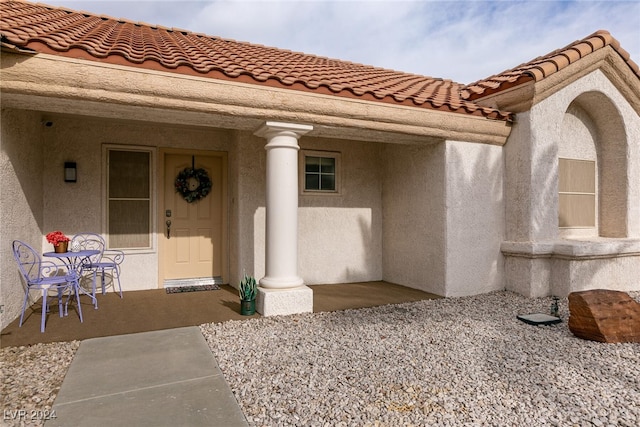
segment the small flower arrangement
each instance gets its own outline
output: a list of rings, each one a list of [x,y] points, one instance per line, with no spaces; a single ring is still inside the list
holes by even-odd
[[[70,240],[69,238],[60,231],[55,231],[47,234],[46,237],[47,241],[55,246],[56,246],[61,243],[69,242]]]

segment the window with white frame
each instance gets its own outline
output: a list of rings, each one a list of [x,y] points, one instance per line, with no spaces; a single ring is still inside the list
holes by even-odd
[[[595,161],[563,158],[559,158],[558,170],[559,182],[559,228],[594,228],[596,224],[596,166]]]
[[[151,174],[152,156],[151,150],[138,149],[108,148],[106,153],[107,159],[107,205],[106,209],[107,217],[107,239],[109,248],[130,249],[148,248],[152,247],[151,234],[152,180]]]
[[[340,153],[334,152],[312,151],[302,150],[301,173],[303,193],[339,193],[340,189]]]

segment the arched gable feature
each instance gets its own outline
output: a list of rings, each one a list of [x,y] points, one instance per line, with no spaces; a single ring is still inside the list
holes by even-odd
[[[640,266],[640,238],[638,223],[640,207],[640,178],[638,164],[640,133],[640,117],[618,86],[604,70],[594,70],[533,105],[531,110],[517,114],[515,126],[505,147],[507,176],[506,183],[507,240],[502,242],[501,249],[505,259],[505,288],[530,296],[556,295],[564,296],[571,292],[590,289],[635,290],[638,285],[637,279]],[[570,229],[561,217],[568,197],[583,200],[573,209],[578,225]],[[579,178],[576,186],[566,186],[566,179],[571,176]],[[589,224],[586,206],[591,203],[593,221]]]
[[[604,93],[594,91],[580,94],[568,107],[563,119],[561,133],[558,143],[558,155],[559,217],[560,237],[627,237],[627,209],[628,191],[627,168],[627,141],[622,119],[613,102]]]
[[[589,111],[596,127],[598,171],[599,195],[599,233],[601,237],[621,238],[628,237],[627,220],[629,193],[628,170],[628,141],[623,120],[615,104],[604,94],[600,92],[587,92],[578,97],[574,103],[583,107],[584,110]]]

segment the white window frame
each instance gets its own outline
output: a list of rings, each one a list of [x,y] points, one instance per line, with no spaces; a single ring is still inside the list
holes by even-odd
[[[157,151],[154,147],[111,144],[103,144],[103,149],[102,198],[102,219],[105,241],[108,249],[116,249],[121,250],[126,253],[154,253],[157,249],[157,237],[155,231],[157,214],[156,209],[157,194],[156,193],[156,168]],[[109,163],[109,151],[121,151],[144,152],[149,153],[150,157],[149,187],[150,191],[149,200],[149,247],[122,248],[118,247],[112,247],[110,243],[109,228]]]
[[[311,150],[303,150],[300,150],[299,165],[299,187],[301,195],[318,195],[322,196],[337,195],[341,195],[342,192],[341,187],[341,174],[342,176],[341,167],[341,152]],[[332,158],[335,162],[335,190],[320,190],[306,189],[305,185],[306,183],[306,157]]]

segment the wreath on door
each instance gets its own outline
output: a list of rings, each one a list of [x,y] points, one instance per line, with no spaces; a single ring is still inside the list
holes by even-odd
[[[212,183],[205,169],[201,168],[196,169],[192,167],[187,167],[178,174],[175,181],[176,192],[180,193],[183,198],[186,202],[191,203],[202,199],[208,195],[212,187]]]

